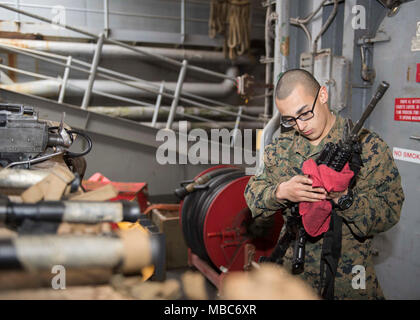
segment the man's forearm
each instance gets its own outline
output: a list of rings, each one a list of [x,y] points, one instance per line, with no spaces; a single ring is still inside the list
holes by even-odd
[[[251,210],[254,217],[263,214],[266,216],[273,214],[279,210],[286,207],[286,200],[281,200],[276,197],[276,193],[278,184],[269,184],[266,182],[253,180],[254,177],[252,177],[249,182],[245,190],[245,199],[248,205]]]
[[[382,193],[374,192],[354,194],[354,200],[353,204],[349,209],[342,211],[337,211],[337,214],[343,217],[348,223],[353,232],[359,236],[362,237],[372,236],[378,233],[387,231],[399,221],[401,209],[404,198],[402,189],[391,192],[384,192]]]

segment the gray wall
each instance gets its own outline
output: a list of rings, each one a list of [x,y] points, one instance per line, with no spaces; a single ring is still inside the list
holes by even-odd
[[[415,77],[416,63],[420,63],[420,51],[411,51],[411,39],[416,36],[416,25],[420,18],[420,1],[413,1],[402,6],[399,13],[393,17],[385,17],[380,26],[390,37],[391,41],[375,45],[373,61],[377,74],[375,87],[383,80],[390,82],[390,88],[381,102],[371,119],[369,128],[380,134],[392,149],[396,147],[420,151],[420,142],[409,138],[411,135],[420,135],[420,122],[403,122],[394,120],[394,98],[420,98],[420,83],[416,82]],[[375,260],[377,264],[376,269],[385,294],[389,299],[420,299],[420,164],[396,160],[395,161],[402,178],[402,183],[406,199],[404,203],[400,222],[388,232],[378,235],[375,244],[379,251],[379,255]]]

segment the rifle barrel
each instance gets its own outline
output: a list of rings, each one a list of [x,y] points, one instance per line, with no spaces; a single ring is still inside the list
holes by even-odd
[[[380,85],[378,87],[369,104],[351,132],[350,136],[353,137],[357,136],[367,118],[368,118],[373,110],[376,106],[379,101],[383,96],[389,87],[390,85],[386,81],[382,81]]]

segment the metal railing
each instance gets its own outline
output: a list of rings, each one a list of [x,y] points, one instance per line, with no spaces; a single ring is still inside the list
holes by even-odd
[[[191,70],[200,73],[236,82],[236,78],[197,66],[189,65],[186,60],[180,61],[156,54],[149,53],[138,48],[113,39],[106,38],[104,33],[96,35],[81,29],[50,20],[46,18],[15,8],[0,3],[0,7],[24,15],[85,35],[97,40],[96,49],[91,63],[76,59],[71,56],[66,56],[3,44],[0,44],[0,48],[12,52],[29,56],[35,59],[64,67],[63,77],[55,78],[40,74],[1,65],[0,68],[28,75],[37,78],[57,81],[61,84],[58,102],[63,103],[65,95],[66,87],[72,87],[85,91],[81,106],[82,110],[87,108],[92,93],[114,99],[144,106],[154,106],[149,103],[112,94],[93,89],[95,79],[98,77],[106,79],[156,95],[155,111],[151,122],[151,126],[156,126],[157,116],[163,97],[170,98],[172,102],[166,126],[167,129],[171,129],[179,102],[183,102],[197,107],[219,112],[228,115],[236,117],[235,130],[239,127],[240,119],[246,119],[263,123],[262,119],[243,114],[242,108],[238,108],[238,113],[212,107],[204,104],[202,102],[214,105],[230,107],[236,109],[237,107],[215,100],[190,93],[182,92],[182,88],[187,70]],[[159,86],[142,79],[99,66],[103,43],[108,43],[129,49],[140,55],[149,55],[168,64],[180,67],[178,79],[175,90],[165,88],[164,80]],[[76,70],[88,74],[88,81],[87,88],[78,87],[68,82],[69,75],[71,70]],[[182,114],[183,116],[200,121],[213,122],[212,120],[189,114]],[[135,81],[135,83],[127,81]]]

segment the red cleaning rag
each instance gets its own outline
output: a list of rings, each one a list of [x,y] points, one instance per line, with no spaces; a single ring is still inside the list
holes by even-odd
[[[354,174],[351,170],[348,163],[345,165],[341,172],[338,172],[322,164],[318,166],[312,158],[303,163],[302,170],[304,174],[308,175],[313,182],[312,187],[323,187],[328,192],[342,192],[346,190],[350,181]],[[332,208],[331,202],[328,200],[323,200],[316,202],[299,202],[299,213],[301,213],[303,225],[306,231],[310,236],[315,237],[327,231],[330,223],[330,216]]]

